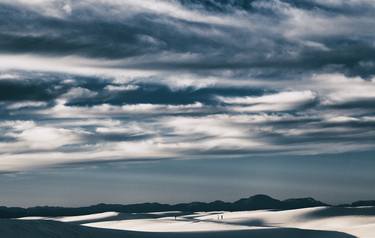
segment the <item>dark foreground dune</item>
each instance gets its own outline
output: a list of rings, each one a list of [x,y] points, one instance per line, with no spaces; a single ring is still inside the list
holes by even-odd
[[[3,238],[353,238],[355,237],[344,233],[329,231],[318,231],[288,228],[274,228],[254,230],[231,231],[219,232],[197,232],[165,233],[138,232],[128,231],[120,231],[104,229],[100,229],[81,226],[74,224],[64,223],[52,221],[45,221],[37,220],[33,221],[21,220],[14,220],[4,219],[0,221],[0,237]]]

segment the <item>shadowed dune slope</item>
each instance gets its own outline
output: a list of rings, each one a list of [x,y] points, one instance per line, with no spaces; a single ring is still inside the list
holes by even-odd
[[[316,210],[312,212],[306,214],[305,216],[311,218],[326,218],[342,216],[375,216],[375,207],[327,207],[324,209]]]

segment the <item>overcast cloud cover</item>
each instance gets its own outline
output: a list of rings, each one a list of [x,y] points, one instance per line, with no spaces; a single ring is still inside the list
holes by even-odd
[[[221,158],[276,155],[293,156],[328,154],[339,154],[373,150],[375,142],[375,2],[371,0],[312,0],[308,1],[286,0],[210,0],[206,1],[190,0],[84,0],[80,1],[46,0],[0,0],[0,172],[13,172],[45,167],[122,160]]]

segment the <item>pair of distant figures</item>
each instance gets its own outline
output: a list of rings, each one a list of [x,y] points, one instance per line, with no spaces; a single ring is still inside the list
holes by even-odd
[[[219,220],[223,220],[223,215],[217,215],[217,219]],[[174,219],[177,220],[177,216],[174,216]]]

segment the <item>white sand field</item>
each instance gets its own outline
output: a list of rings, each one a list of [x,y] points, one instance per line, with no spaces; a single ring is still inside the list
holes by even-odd
[[[223,223],[210,222],[190,220],[190,219],[179,218],[179,220],[175,220],[171,217],[165,217],[167,218],[151,219],[139,219],[131,220],[113,221],[99,222],[84,224],[87,226],[99,228],[104,228],[126,230],[138,231],[151,232],[185,232],[208,231],[223,231],[240,230],[255,229],[255,227],[244,226],[240,225],[234,225]]]
[[[29,217],[19,218],[19,220],[48,220],[64,222],[82,222],[86,221],[99,220],[107,218],[114,217],[118,216],[120,214],[117,212],[106,212],[102,213],[95,214],[76,216],[56,217]]]
[[[281,228],[296,228],[304,230],[335,231],[342,232],[360,238],[375,238],[375,207],[359,208],[340,208],[318,207],[316,208],[310,208],[280,211],[261,210],[255,211],[227,212],[204,212],[175,216],[176,212],[171,217],[171,213],[148,213],[151,214],[157,214],[161,217],[155,218],[146,217],[148,214],[141,215],[136,218],[122,218],[119,213],[114,212],[110,212],[81,216],[76,216],[52,218],[35,217],[21,218],[22,220],[29,219],[33,219],[50,220],[64,222],[77,222],[86,227],[103,228],[117,230],[145,232],[153,233],[200,232],[258,231],[265,230],[269,231],[273,230],[277,231]]]
[[[225,222],[229,223],[242,225],[254,223],[261,223],[266,226],[297,228],[317,230],[325,230],[338,231],[353,235],[360,238],[375,238],[375,215],[347,215],[343,216],[340,214],[333,214],[333,216],[327,217],[312,217],[308,215],[317,211],[322,211],[326,209],[325,207],[319,207],[317,208],[310,208],[282,211],[252,211],[224,213]],[[198,218],[207,221],[215,221],[217,215],[205,215]],[[374,209],[373,207],[368,209]]]

